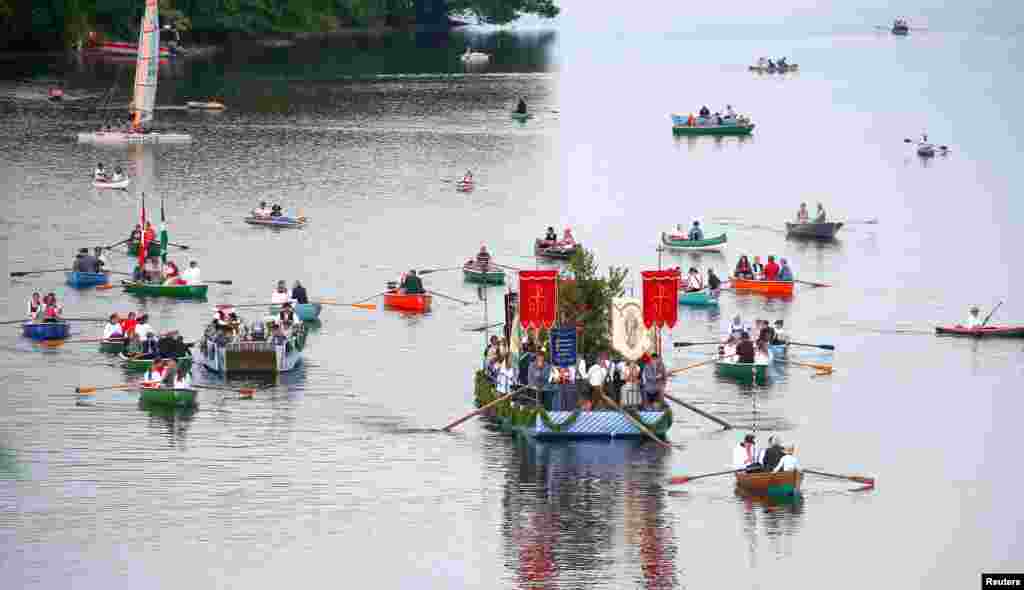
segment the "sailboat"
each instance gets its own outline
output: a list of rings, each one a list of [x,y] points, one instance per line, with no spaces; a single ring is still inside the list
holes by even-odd
[[[189,134],[155,132],[146,129],[146,124],[153,121],[158,78],[159,42],[159,33],[158,0],[146,0],[145,12],[141,22],[137,54],[133,100],[131,110],[131,126],[125,129],[102,130],[90,133],[78,133],[78,143],[104,143],[127,144],[150,143],[183,143],[192,141]]]

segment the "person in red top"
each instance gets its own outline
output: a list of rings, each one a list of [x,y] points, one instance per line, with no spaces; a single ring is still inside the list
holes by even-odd
[[[764,267],[765,280],[772,281],[778,280],[777,279],[780,268],[779,266],[775,261],[774,256],[769,256],[767,264]]]
[[[155,230],[150,222],[147,221],[144,232],[145,239],[147,243],[155,241],[156,235]]]
[[[135,333],[135,329],[137,324],[136,315],[134,311],[128,313],[127,319],[121,320],[121,332],[125,338],[131,338]]]

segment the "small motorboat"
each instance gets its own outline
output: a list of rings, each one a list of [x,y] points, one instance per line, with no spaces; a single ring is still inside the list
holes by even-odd
[[[964,336],[977,338],[990,337],[1024,337],[1024,326],[987,326],[976,328],[970,328],[959,325],[951,326],[937,326],[935,329],[937,335],[941,335]]]
[[[105,189],[126,190],[131,183],[131,178],[126,176],[117,181],[109,180],[94,180],[93,183],[94,188],[101,189]]]
[[[465,52],[460,56],[460,60],[464,63],[488,63],[491,57],[489,54],[481,52],[473,51],[467,48]]]
[[[251,216],[243,219],[247,224],[267,227],[288,228],[302,228],[309,222],[309,218],[302,216],[296,218],[283,216],[269,217],[261,217]]]
[[[188,109],[201,110],[222,111],[226,108],[222,101],[214,100],[208,101],[190,101],[186,102],[186,106]]]

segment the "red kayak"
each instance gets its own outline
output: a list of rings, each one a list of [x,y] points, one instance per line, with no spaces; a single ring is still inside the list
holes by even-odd
[[[937,334],[977,337],[1024,337],[1024,326],[989,326],[973,329],[958,325],[953,326],[939,326],[935,328]]]
[[[430,310],[432,299],[431,295],[427,294],[404,294],[397,292],[384,293],[384,305],[390,308],[405,311],[422,313]]]

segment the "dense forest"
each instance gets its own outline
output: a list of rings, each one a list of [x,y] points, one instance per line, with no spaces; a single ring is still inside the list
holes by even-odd
[[[553,18],[559,11],[553,0],[160,0],[162,23],[173,23],[176,28],[208,39],[233,33],[258,34],[305,32],[331,32],[343,28],[427,26],[431,27],[448,26],[450,16],[475,18],[488,23],[503,24],[527,13]],[[131,38],[137,31],[144,4],[143,0],[0,0],[0,48],[37,49],[54,49],[72,45],[90,31],[96,30],[115,38]]]

